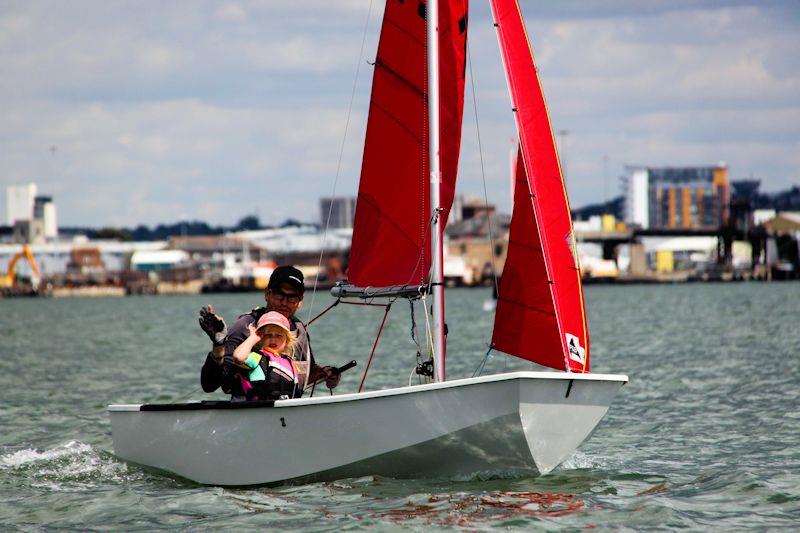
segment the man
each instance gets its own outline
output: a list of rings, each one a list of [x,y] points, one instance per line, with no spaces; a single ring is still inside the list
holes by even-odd
[[[293,266],[280,266],[273,271],[265,292],[266,306],[258,307],[239,317],[228,331],[224,320],[215,313],[211,305],[201,308],[199,322],[201,327],[211,339],[213,346],[206,359],[201,371],[201,384],[204,391],[210,393],[221,387],[224,392],[232,394],[234,400],[243,399],[244,395],[238,377],[240,369],[232,359],[233,350],[249,336],[248,325],[256,323],[263,314],[269,311],[277,311],[289,319],[291,330],[298,336],[295,351],[295,359],[306,364],[304,384],[311,384],[324,378],[329,389],[338,385],[339,377],[338,371],[332,366],[320,367],[315,363],[307,330],[301,321],[294,314],[301,307],[305,288],[303,273]]]

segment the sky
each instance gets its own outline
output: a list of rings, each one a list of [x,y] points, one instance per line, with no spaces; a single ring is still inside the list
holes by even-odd
[[[356,194],[372,74],[383,3],[377,0],[213,1],[86,1],[0,0],[0,186],[36,181],[40,194],[53,195],[61,226],[127,226],[197,220],[228,226],[253,213],[265,224],[277,224],[288,218],[319,222],[319,197]],[[800,1],[632,0],[520,0],[555,131],[567,132],[558,136],[573,208],[618,196],[625,165],[671,166],[728,164],[731,179],[760,178],[763,191],[776,191],[800,184]],[[509,154],[515,134],[505,81],[487,1],[471,0],[469,44],[473,84],[467,87],[458,192],[483,198],[484,182],[489,200],[506,211],[510,203]]]

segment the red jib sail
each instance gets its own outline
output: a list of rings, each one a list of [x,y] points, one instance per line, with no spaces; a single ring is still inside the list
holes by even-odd
[[[349,283],[360,286],[382,286],[423,283],[430,268],[430,192],[427,96],[425,3],[417,0],[387,0],[375,67],[348,273]],[[442,179],[441,202],[445,222],[453,199],[459,155],[463,106],[467,17],[467,0],[444,0],[439,2],[440,92],[440,152]]]
[[[516,0],[492,0],[491,4],[507,75],[520,141],[520,149],[517,161],[514,203],[507,258],[499,290],[492,345],[499,350],[552,368],[582,372],[589,372],[589,342],[580,276],[568,200],[544,98],[521,13]]]

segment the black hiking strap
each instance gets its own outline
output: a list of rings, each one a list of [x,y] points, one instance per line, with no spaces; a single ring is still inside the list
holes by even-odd
[[[144,404],[139,407],[139,411],[149,411],[153,412],[174,411],[204,410],[227,409],[244,409],[274,407],[274,400],[256,400],[254,401],[241,401],[237,402],[225,401],[206,401],[181,404]]]

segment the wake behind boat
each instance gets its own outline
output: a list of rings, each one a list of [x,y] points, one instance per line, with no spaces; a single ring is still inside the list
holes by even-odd
[[[417,372],[434,382],[387,390],[269,402],[114,405],[109,407],[115,453],[124,459],[166,470],[205,484],[247,485],[296,480],[330,479],[371,474],[399,477],[467,476],[481,471],[546,474],[569,456],[598,425],[627,376],[590,373],[590,348],[581,281],[566,191],[536,68],[517,0],[491,0],[491,4],[512,101],[511,109],[519,134],[514,205],[507,258],[499,289],[491,348],[555,369],[559,372],[521,372],[447,381],[442,236],[453,198],[460,147],[466,60],[467,0],[430,0],[426,3],[387,1],[376,60],[347,283],[332,289],[337,303],[356,297],[368,303],[387,298],[386,314],[396,299],[408,299],[425,313],[424,347],[419,346]]]

